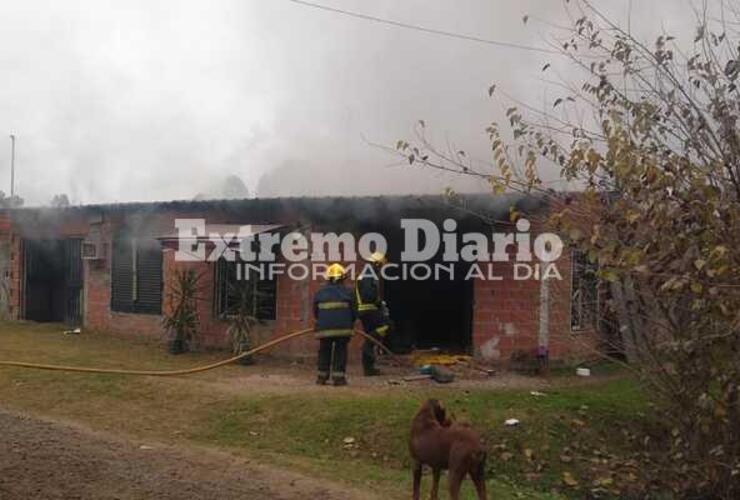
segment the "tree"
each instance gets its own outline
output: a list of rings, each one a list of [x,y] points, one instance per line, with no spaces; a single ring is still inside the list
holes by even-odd
[[[3,191],[0,191],[0,208],[17,208],[23,206],[24,200],[16,195],[11,196],[7,196]]]
[[[206,191],[197,193],[193,199],[197,201],[216,199],[242,199],[247,198],[251,195],[243,180],[238,176],[233,174],[222,178],[219,178],[212,182],[210,186]]]
[[[70,202],[66,194],[57,194],[53,196],[53,197],[50,203],[51,206],[55,208],[64,208],[70,206]]]
[[[526,106],[512,106],[506,111],[507,124],[487,127],[494,162],[489,171],[478,168],[462,152],[444,153],[425,140],[422,121],[415,142],[399,141],[396,148],[410,163],[485,178],[496,193],[513,190],[547,196],[555,210],[549,221],[599,265],[599,277],[614,290],[612,305],[617,310],[633,362],[656,401],[663,433],[658,434],[665,472],[660,476],[682,495],[725,498],[740,498],[740,253],[740,137],[737,126],[740,115],[740,58],[739,7],[731,2],[716,19],[707,8],[698,15],[693,47],[686,53],[671,34],[663,33],[648,46],[605,16],[587,0],[572,5],[574,23],[561,44],[563,55],[585,75],[582,81],[565,81],[551,110],[540,111]],[[561,178],[578,184],[583,191],[572,204],[569,197],[544,189],[543,172],[557,167]],[[587,109],[591,118],[575,122],[567,116],[583,116]],[[488,92],[496,96],[495,85]]]
[[[229,175],[224,180],[220,188],[220,193],[224,199],[240,199],[249,197],[249,191],[241,178],[236,175]]]

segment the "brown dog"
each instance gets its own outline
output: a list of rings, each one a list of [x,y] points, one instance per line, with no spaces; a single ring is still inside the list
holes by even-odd
[[[413,474],[413,500],[419,500],[422,469],[423,465],[431,466],[433,473],[431,500],[437,500],[440,470],[449,469],[448,483],[451,500],[458,500],[461,484],[466,475],[470,475],[476,489],[479,500],[486,500],[485,473],[486,452],[479,434],[466,425],[458,424],[447,418],[445,409],[437,399],[430,399],[423,403],[412,422],[409,446],[414,465]]]

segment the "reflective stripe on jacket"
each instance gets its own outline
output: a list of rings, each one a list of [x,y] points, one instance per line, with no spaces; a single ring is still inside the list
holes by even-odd
[[[353,328],[356,317],[355,301],[351,290],[338,283],[328,282],[314,295],[314,313],[316,320],[316,338],[352,336]]]

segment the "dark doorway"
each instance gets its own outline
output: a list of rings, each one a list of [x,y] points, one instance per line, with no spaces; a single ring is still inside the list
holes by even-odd
[[[24,243],[24,282],[25,286],[24,307],[24,318],[30,320],[44,322],[64,322],[73,326],[80,324],[82,315],[82,281],[81,239],[26,239]]]
[[[395,328],[394,333],[390,340],[395,351],[402,352],[415,348],[420,349],[438,348],[448,352],[465,353],[470,351],[472,343],[472,280],[464,280],[468,265],[455,264],[454,275],[451,280],[447,272],[440,273],[440,279],[418,280],[411,279],[385,282],[384,292]]]
[[[424,263],[434,269],[434,265],[453,266],[453,273],[439,272],[437,280],[434,275],[429,279],[415,279],[411,278],[394,280],[386,279],[383,283],[383,295],[387,303],[394,328],[393,333],[388,340],[390,348],[396,353],[404,353],[414,349],[438,348],[444,351],[455,353],[471,353],[472,346],[473,280],[465,280],[470,264],[462,262],[453,264],[441,260],[441,251],[437,256]],[[400,257],[404,244],[404,236],[399,219],[389,218],[390,224],[366,226],[360,230],[366,232],[375,231],[384,235],[388,243],[388,257],[391,263],[400,266],[406,265],[408,270],[413,263],[402,264]],[[402,272],[397,268],[388,272],[393,275],[398,275]]]

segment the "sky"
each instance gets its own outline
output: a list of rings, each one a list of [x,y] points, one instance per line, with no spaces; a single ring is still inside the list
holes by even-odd
[[[283,0],[142,1],[0,0],[0,191],[10,192],[10,133],[17,136],[16,191],[30,206],[48,203],[54,194],[66,193],[73,204],[83,203],[190,199],[198,195],[220,196],[232,175],[241,178],[252,196],[361,195],[442,192],[447,186],[464,192],[486,189],[480,182],[403,164],[378,145],[393,146],[398,139],[413,137],[414,126],[422,119],[434,144],[465,150],[484,161],[491,155],[484,127],[503,116],[503,102],[487,97],[491,83],[534,107],[547,107],[558,91],[542,80],[541,67],[559,56],[461,40],[365,21]],[[315,0],[321,4],[388,19],[482,38],[543,47],[557,35],[557,28],[542,23],[567,23],[561,0],[343,0]],[[658,29],[691,30],[691,12],[685,0],[632,0],[632,22],[651,35]],[[626,21],[629,0],[596,1],[617,21]],[[567,64],[555,61],[561,73],[568,73]]]

